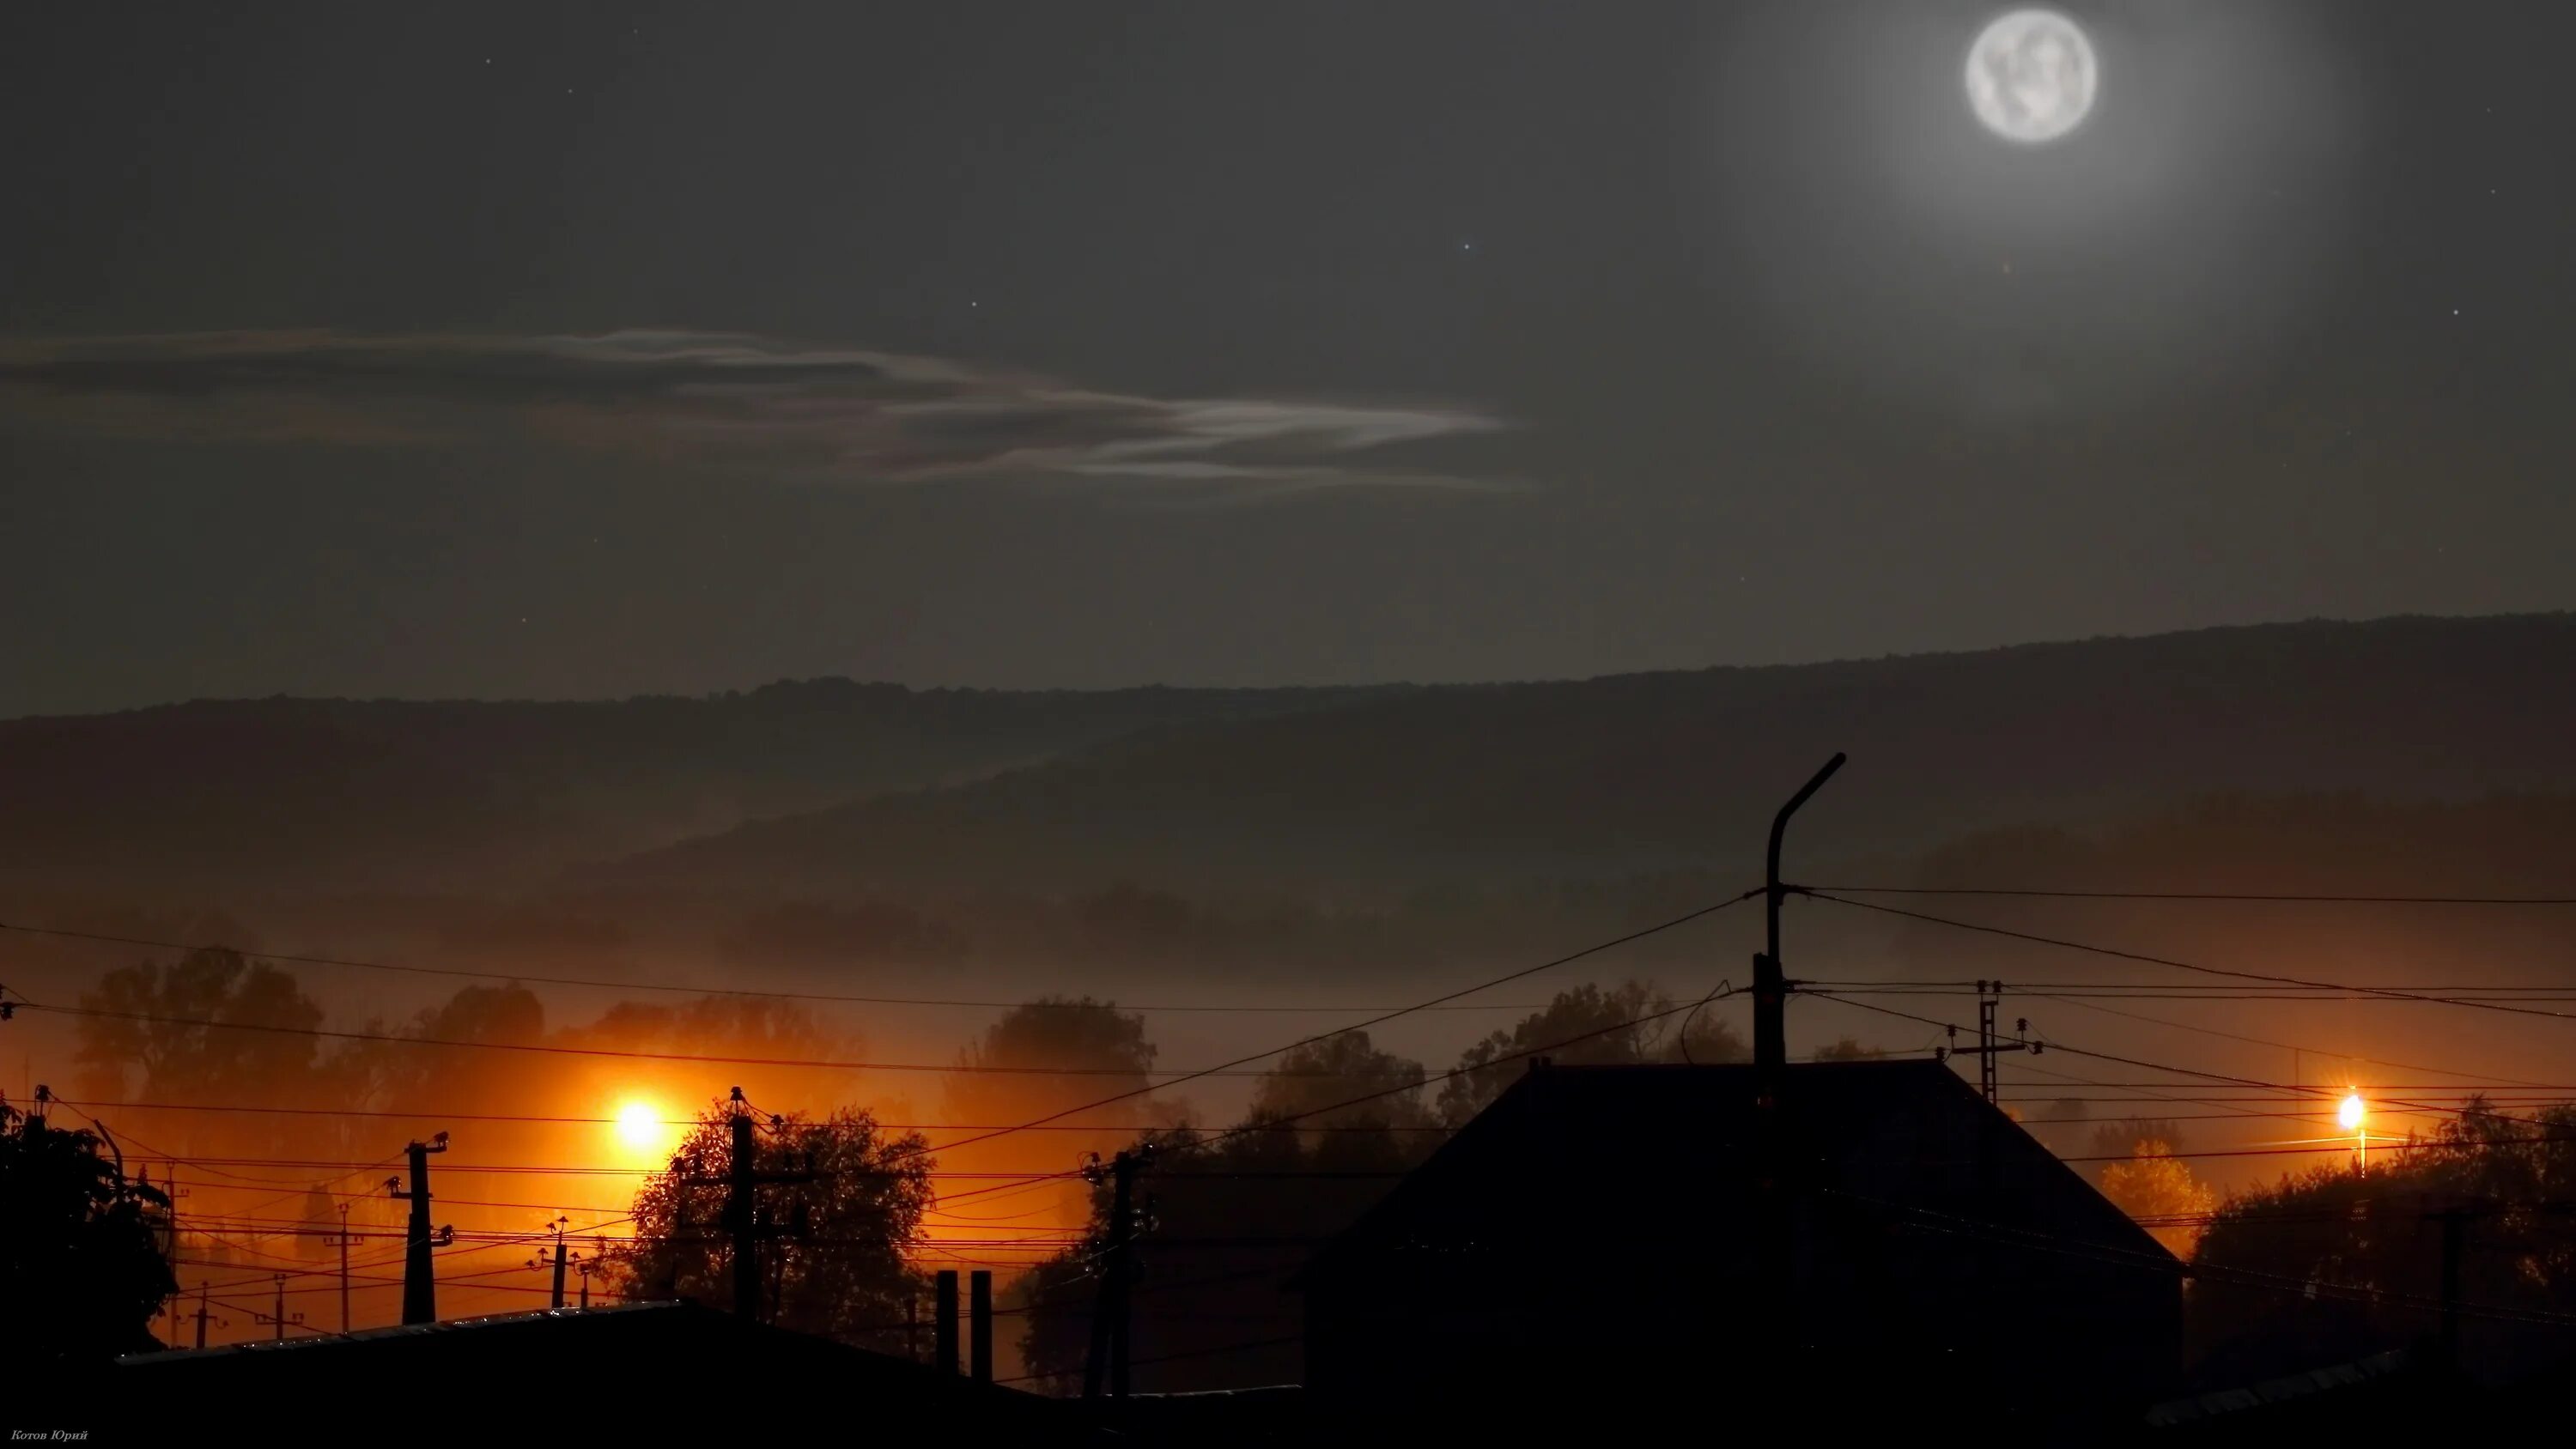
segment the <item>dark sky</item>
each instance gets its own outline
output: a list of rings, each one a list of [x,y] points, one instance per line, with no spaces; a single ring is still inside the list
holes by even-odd
[[[1959,71],[1987,7],[1934,0],[1790,4],[942,4],[18,6],[0,17],[0,664],[0,715],[255,693],[590,696],[824,674],[1010,686],[1498,678],[1862,655],[2282,618],[2569,608],[2576,145],[2559,84],[2576,10],[2500,0],[2068,0],[2101,53],[2101,104],[2066,141],[2017,149],[1976,128]]]

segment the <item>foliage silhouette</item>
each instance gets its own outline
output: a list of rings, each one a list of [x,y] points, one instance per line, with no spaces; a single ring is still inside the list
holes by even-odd
[[[904,1350],[900,1322],[924,1282],[908,1263],[932,1199],[930,1173],[936,1165],[919,1133],[888,1135],[867,1111],[844,1108],[818,1119],[795,1114],[763,1122],[756,1134],[755,1172],[800,1179],[757,1186],[763,1319],[782,1326],[892,1353]],[[636,1197],[633,1241],[610,1251],[605,1266],[609,1289],[633,1297],[676,1297],[729,1307],[731,1247],[725,1224],[730,1127],[724,1103],[702,1113],[668,1171],[651,1176]]]
[[[0,1105],[0,1306],[0,1348],[15,1378],[51,1365],[102,1361],[115,1355],[158,1348],[148,1324],[177,1285],[158,1239],[171,1203],[161,1190],[126,1178],[112,1145],[95,1132],[54,1128],[16,1109]]]

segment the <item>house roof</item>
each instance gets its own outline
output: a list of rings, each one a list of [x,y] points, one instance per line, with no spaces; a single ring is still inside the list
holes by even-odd
[[[132,1412],[186,1404],[191,1412],[310,1404],[381,1394],[428,1400],[444,1392],[478,1399],[512,1385],[511,1403],[548,1383],[582,1386],[584,1423],[597,1427],[605,1417],[658,1427],[722,1418],[731,1411],[724,1398],[705,1394],[702,1383],[711,1365],[739,1364],[749,1376],[810,1385],[815,1393],[783,1400],[761,1396],[761,1424],[833,1415],[833,1404],[864,1399],[873,1423],[889,1417],[1080,1433],[1084,1426],[1065,1420],[1066,1405],[1002,1385],[976,1384],[924,1365],[682,1302],[655,1302],[489,1316],[196,1350],[173,1350],[122,1357],[106,1376]]]
[[[1598,1224],[1605,1201],[1689,1203],[1688,1221],[1630,1231],[1683,1233],[1702,1243],[1747,1203],[1763,1127],[1752,1065],[1537,1066],[1456,1134],[1298,1275],[1305,1285],[1355,1259],[1490,1236],[1498,1247],[1519,1235]],[[1777,1123],[1791,1182],[1891,1212],[1935,1212],[1963,1224],[2023,1230],[2039,1227],[2167,1267],[2174,1261],[2156,1241],[1942,1063],[1924,1059],[1789,1064],[1781,1077]]]

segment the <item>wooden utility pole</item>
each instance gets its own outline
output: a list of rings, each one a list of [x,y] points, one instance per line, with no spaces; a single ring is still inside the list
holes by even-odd
[[[1133,1260],[1134,1180],[1153,1159],[1152,1143],[1119,1151],[1104,1169],[1095,1158],[1084,1174],[1095,1185],[1106,1178],[1114,1188],[1107,1237],[1101,1252],[1103,1266],[1086,1363],[1084,1399],[1095,1402],[1101,1397],[1105,1373],[1108,1396],[1122,1401],[1130,1395],[1130,1291],[1136,1270]]]
[[[564,1232],[568,1220],[560,1215],[555,1222],[555,1241],[553,1246],[551,1308],[559,1310],[564,1307],[567,1268]]]
[[[436,1321],[433,1247],[439,1241],[431,1226],[428,1155],[446,1151],[450,1135],[442,1130],[427,1143],[416,1141],[407,1144],[409,1216],[407,1223],[402,1322],[409,1326]],[[388,1183],[400,1195],[406,1195],[399,1178]]]
[[[291,1323],[301,1326],[305,1316],[300,1312],[290,1316],[286,1313],[283,1295],[287,1274],[276,1272],[273,1276],[275,1281],[275,1305],[273,1313],[265,1315],[255,1314],[255,1322],[274,1325],[275,1330],[274,1341],[281,1343],[285,1341],[287,1326]]]
[[[757,1320],[760,1297],[755,1232],[755,1129],[739,1088],[735,1087],[730,1120],[729,1192],[724,1216],[730,1237],[734,1313],[748,1320]]]
[[[791,1215],[792,1228],[782,1233],[773,1222],[764,1222],[758,1207],[758,1186],[812,1183],[818,1174],[810,1170],[810,1154],[807,1170],[765,1171],[758,1170],[756,1123],[740,1086],[731,1088],[729,1120],[729,1158],[726,1173],[721,1179],[692,1177],[685,1180],[695,1184],[720,1183],[728,1189],[722,1219],[731,1251],[730,1273],[734,1312],[755,1321],[760,1317],[761,1295],[757,1245],[764,1237],[800,1235],[803,1230],[803,1208]]]
[[[199,1305],[194,1315],[195,1325],[194,1347],[198,1350],[207,1348],[207,1327],[211,1316],[208,1304],[208,1289],[201,1281]]]
[[[350,1205],[344,1200],[337,1206],[341,1224],[338,1233],[328,1241],[339,1249],[339,1286],[340,1330],[344,1336],[351,1331],[350,1284],[350,1265],[349,1254],[352,1241],[348,1225]]]

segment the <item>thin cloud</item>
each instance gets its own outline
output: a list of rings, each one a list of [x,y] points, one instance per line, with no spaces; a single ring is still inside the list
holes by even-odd
[[[1264,496],[1329,487],[1504,489],[1513,485],[1388,460],[1382,452],[1498,428],[1495,417],[1466,408],[1375,406],[1262,398],[1168,399],[1093,391],[1032,374],[855,347],[804,346],[746,334],[629,331],[596,336],[349,335],[293,332],[129,336],[0,345],[0,409],[20,424],[136,436],[352,446],[455,444],[512,432],[573,450],[647,454],[667,462],[766,463],[784,477],[848,483],[916,484],[952,480],[1054,477],[1196,487]]]

